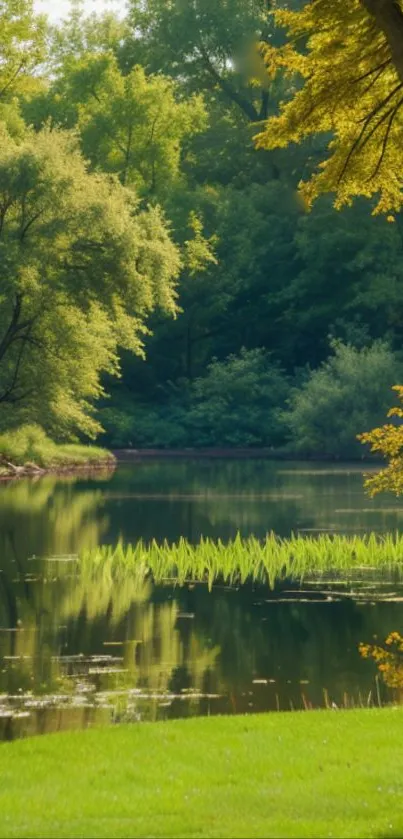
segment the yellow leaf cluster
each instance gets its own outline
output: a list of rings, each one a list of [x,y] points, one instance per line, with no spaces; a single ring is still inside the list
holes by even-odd
[[[363,644],[359,644],[359,652],[363,658],[372,658],[375,662],[380,673],[382,679],[387,686],[392,688],[401,690],[403,687],[403,637],[395,630],[385,639],[384,646]]]
[[[376,197],[374,213],[386,213],[391,221],[402,205],[401,135],[403,124],[403,87],[392,61],[389,45],[360,0],[316,0],[297,11],[275,9],[273,13],[276,23],[287,29],[287,43],[280,48],[261,46],[270,78],[281,72],[293,78],[293,84],[288,99],[281,103],[279,115],[268,119],[264,129],[255,138],[258,147],[269,149],[286,146],[292,142],[299,143],[309,136],[323,133],[327,151],[310,180],[299,185],[308,206],[323,192],[335,193],[335,207],[351,204],[355,196]]]
[[[364,444],[369,444],[373,453],[379,453],[389,460],[388,466],[375,475],[367,476],[364,485],[372,497],[380,492],[391,492],[397,495],[403,494],[403,424],[397,425],[388,423],[369,432],[358,435],[358,439]],[[390,409],[387,416],[403,419],[403,408],[398,405]],[[399,399],[403,402],[403,386],[396,385],[392,388],[397,394]]]

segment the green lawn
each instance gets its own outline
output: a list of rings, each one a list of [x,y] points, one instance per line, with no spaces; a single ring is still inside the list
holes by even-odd
[[[0,837],[235,837],[403,837],[403,710],[393,709],[357,711],[322,711],[235,717],[222,717],[126,726],[52,735],[0,745]]]

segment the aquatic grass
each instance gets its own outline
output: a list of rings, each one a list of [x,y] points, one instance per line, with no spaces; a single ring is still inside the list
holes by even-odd
[[[278,582],[287,579],[301,581],[308,576],[323,576],[335,573],[348,576],[357,571],[373,571],[399,575],[403,570],[403,537],[397,533],[378,536],[372,533],[365,536],[346,536],[323,534],[315,537],[292,534],[290,538],[284,540],[271,531],[262,541],[253,536],[242,538],[240,534],[226,543],[202,537],[198,544],[193,545],[182,537],[175,543],[151,541],[147,544],[141,540],[133,545],[124,545],[121,541],[115,546],[104,545],[94,550],[83,551],[79,558],[81,574],[97,574],[101,571],[112,580],[130,571],[140,579],[151,578],[157,583],[167,580],[172,580],[183,586],[185,581],[206,582],[210,589],[217,582],[233,585],[252,581],[268,585],[273,589]]]

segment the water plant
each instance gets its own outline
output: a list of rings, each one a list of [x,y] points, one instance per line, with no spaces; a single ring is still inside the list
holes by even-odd
[[[403,570],[403,537],[398,534],[351,536],[322,534],[314,537],[294,535],[284,540],[271,531],[263,541],[254,537],[242,538],[240,534],[228,542],[203,538],[195,545],[182,538],[176,543],[171,544],[166,541],[158,543],[154,540],[147,544],[142,541],[132,545],[124,545],[121,541],[115,546],[103,545],[94,550],[83,551],[79,558],[80,574],[91,575],[102,573],[114,580],[130,571],[140,579],[151,578],[156,582],[175,581],[179,584],[189,581],[207,583],[210,589],[216,581],[231,585],[253,581],[275,587],[276,583],[286,579],[302,580],[311,575],[319,576],[333,574],[347,576],[358,571],[369,572],[373,571],[399,575]]]

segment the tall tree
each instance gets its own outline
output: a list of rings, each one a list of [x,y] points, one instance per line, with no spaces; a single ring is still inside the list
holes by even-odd
[[[92,436],[100,427],[91,416],[95,400],[103,393],[100,376],[103,371],[119,375],[118,349],[122,347],[141,354],[146,316],[156,305],[175,313],[175,279],[180,269],[180,259],[158,208],[140,211],[135,196],[106,175],[90,174],[77,146],[75,137],[59,131],[28,132],[23,142],[16,142],[2,128],[0,150],[0,399],[3,425],[25,420],[37,421],[53,432],[67,434],[80,430]]]
[[[257,47],[260,41],[268,42],[271,32],[271,21],[268,14],[270,0],[229,0],[219,3],[214,0],[174,0],[168,3],[163,0],[129,0],[129,23],[131,27],[131,36],[125,43],[121,52],[122,65],[131,66],[139,61],[153,72],[158,70],[183,80],[190,91],[202,91],[221,96],[230,103],[236,106],[248,121],[256,122],[267,117],[269,105],[269,81]]]

